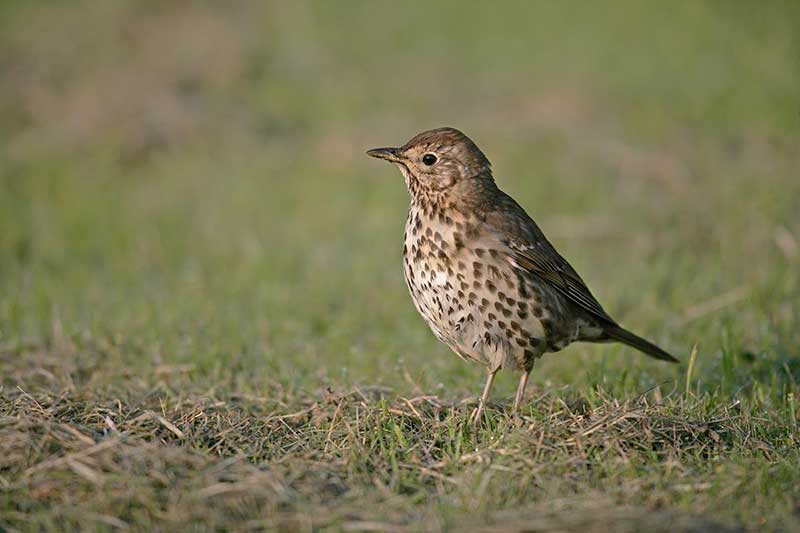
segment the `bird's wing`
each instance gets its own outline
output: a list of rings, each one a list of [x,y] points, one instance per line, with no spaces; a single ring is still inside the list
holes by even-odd
[[[608,325],[617,325],[615,321],[607,314],[577,273],[565,259],[555,250],[535,223],[514,200],[506,195],[500,206],[502,210],[487,214],[485,221],[492,231],[502,236],[508,248],[509,262],[516,268],[535,276],[552,287],[570,301]]]
[[[616,323],[604,310],[583,281],[570,265],[550,246],[531,246],[516,242],[509,242],[512,253],[510,257],[512,264],[534,275],[554,288],[568,299],[594,316],[612,324]]]

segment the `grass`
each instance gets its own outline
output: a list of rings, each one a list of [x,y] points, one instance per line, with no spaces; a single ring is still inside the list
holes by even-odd
[[[444,0],[413,9],[388,3],[249,3],[203,7],[149,2],[0,4],[0,425],[0,530],[219,529],[446,530],[800,530],[800,389],[800,237],[798,8],[791,1],[754,6],[732,2],[582,4],[514,3],[468,9]],[[439,345],[414,312],[401,278],[399,250],[407,199],[399,175],[363,155],[365,148],[402,142],[419,130],[451,124],[470,134],[491,158],[500,185],[519,200],[581,274],[612,316],[680,356],[679,366],[660,365],[618,345],[577,345],[539,361],[532,376],[524,424],[517,428],[507,416],[517,376],[500,375],[483,429],[472,431],[466,422],[485,375]]]
[[[32,528],[87,526],[87,517],[99,526],[151,528],[182,524],[198,528],[290,528],[396,529],[414,522],[434,528],[492,525],[499,528],[562,529],[624,527],[664,530],[705,527],[738,529],[736,523],[749,517],[753,507],[764,509],[763,521],[788,528],[796,501],[783,489],[796,481],[797,436],[785,423],[787,413],[767,413],[737,404],[719,404],[713,397],[687,398],[677,392],[657,402],[644,396],[619,401],[598,388],[576,396],[574,391],[536,389],[537,401],[519,430],[509,419],[502,404],[490,409],[484,430],[471,431],[463,404],[428,395],[414,398],[386,397],[386,390],[359,388],[343,394],[210,397],[176,394],[185,380],[173,378],[153,389],[127,388],[125,393],[40,395],[34,397],[20,390],[8,395],[2,414],[3,469],[8,478],[5,520]],[[725,509],[731,498],[752,508]],[[161,369],[162,376],[181,369]]]

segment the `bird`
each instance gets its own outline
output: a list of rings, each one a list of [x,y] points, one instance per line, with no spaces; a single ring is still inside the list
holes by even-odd
[[[403,255],[404,279],[415,306],[437,338],[463,359],[485,365],[488,375],[479,402],[471,417],[473,423],[480,424],[497,371],[504,369],[521,372],[512,410],[513,417],[518,420],[527,382],[535,361],[545,354],[557,352],[574,342],[621,342],[659,360],[677,363],[678,359],[653,343],[623,328],[605,311],[576,271],[556,250],[535,222],[515,200],[497,186],[489,160],[471,139],[454,127],[441,127],[417,134],[402,146],[369,149],[367,155],[390,162],[400,170],[411,198],[404,232]]]

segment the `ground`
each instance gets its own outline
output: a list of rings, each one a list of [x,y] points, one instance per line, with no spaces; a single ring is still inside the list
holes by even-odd
[[[506,3],[466,7],[456,2],[213,3],[99,2],[0,3],[0,530],[222,529],[441,530],[800,530],[800,178],[799,4],[730,2]],[[483,427],[473,431],[467,422],[485,372],[462,361],[437,342],[414,310],[401,278],[401,242],[407,199],[399,173],[363,154],[367,148],[401,143],[419,131],[444,124],[461,128],[489,155],[499,184],[524,206],[619,322],[677,354],[682,363],[668,366],[618,345],[575,345],[536,363],[521,427],[508,418],[517,375],[500,376]]]

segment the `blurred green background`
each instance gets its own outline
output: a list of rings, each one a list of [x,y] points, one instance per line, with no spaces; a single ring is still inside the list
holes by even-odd
[[[508,2],[474,5],[457,2],[2,2],[0,9],[0,338],[4,383],[55,389],[66,386],[119,386],[159,365],[191,364],[198,387],[255,392],[274,386],[315,390],[332,383],[386,385],[398,393],[431,392],[454,398],[477,393],[484,374],[440,346],[414,311],[402,280],[400,250],[407,197],[399,172],[364,156],[366,148],[402,143],[423,129],[450,124],[469,134],[493,161],[497,182],[520,202],[585,279],[612,316],[687,360],[691,345],[698,343],[697,388],[756,391],[779,402],[800,374],[800,103],[799,2],[769,2]],[[534,372],[534,383],[552,386],[604,383],[620,394],[634,394],[683,374],[619,346],[578,345],[544,359]],[[512,394],[516,376],[504,376],[497,396]]]

